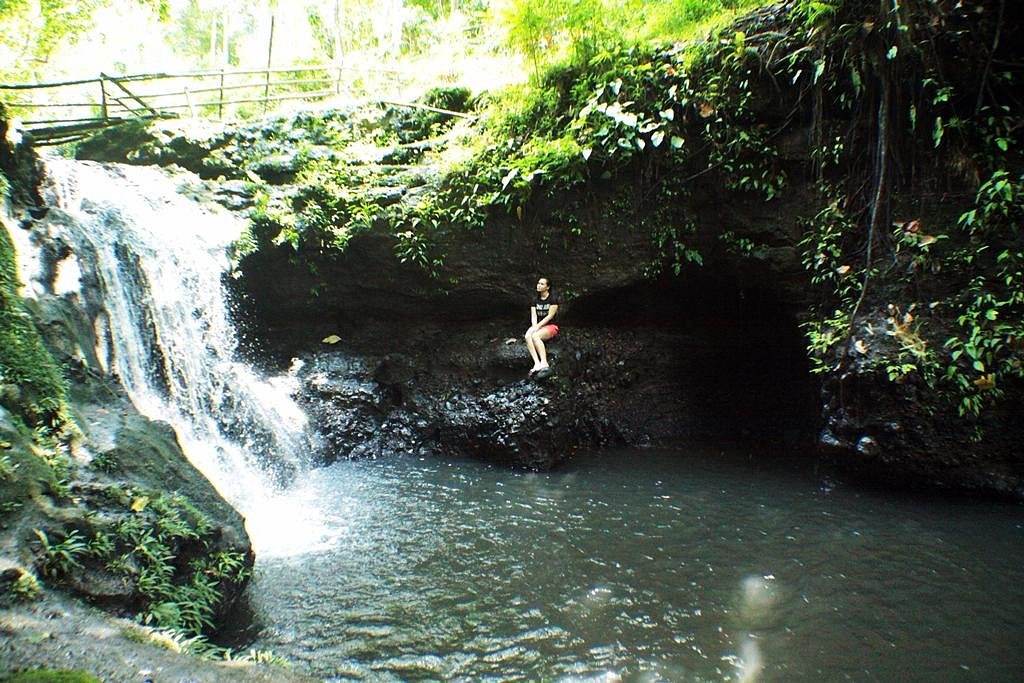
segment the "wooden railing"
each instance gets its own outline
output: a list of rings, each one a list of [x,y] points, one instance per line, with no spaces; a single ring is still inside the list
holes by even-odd
[[[76,141],[99,129],[134,119],[168,118],[182,116],[201,116],[220,119],[242,112],[239,108],[248,104],[264,111],[284,100],[318,100],[350,92],[351,88],[342,81],[343,70],[336,65],[308,65],[295,67],[246,70],[220,70],[199,72],[138,74],[113,76],[102,73],[96,78],[49,83],[21,84],[0,84],[0,96],[11,113],[21,119],[21,127],[31,133],[37,144],[50,145]]]

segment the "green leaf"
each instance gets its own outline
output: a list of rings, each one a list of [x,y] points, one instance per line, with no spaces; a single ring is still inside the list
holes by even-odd
[[[859,94],[862,87],[862,83],[861,78],[859,72],[855,68],[851,68],[851,80],[853,84],[855,92]]]
[[[679,149],[683,146],[684,142],[684,138],[677,136],[672,136],[670,141],[671,145],[674,149]]]
[[[516,176],[519,172],[519,168],[512,168],[508,173],[502,180],[502,189],[506,189],[509,184]]]
[[[934,147],[938,147],[940,144],[944,134],[943,120],[941,116],[935,118],[935,124],[933,132],[933,139]]]

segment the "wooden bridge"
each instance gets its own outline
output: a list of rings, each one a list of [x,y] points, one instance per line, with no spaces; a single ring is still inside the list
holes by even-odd
[[[258,109],[247,113],[262,113],[284,100],[316,101],[351,92],[351,85],[342,83],[342,69],[336,65],[306,65],[287,68],[270,68],[251,70],[221,70],[180,73],[156,73],[112,76],[104,73],[95,78],[49,83],[19,84],[0,84],[0,97],[11,114],[21,119],[20,127],[31,134],[37,145],[56,145],[79,140],[100,129],[131,120],[201,116],[220,119],[241,113],[245,105]]]

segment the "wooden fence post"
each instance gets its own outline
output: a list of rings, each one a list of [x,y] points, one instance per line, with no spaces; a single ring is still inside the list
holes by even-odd
[[[270,72],[272,61],[272,52],[274,36],[275,22],[275,17],[273,13],[271,15],[270,28],[270,32],[268,44],[267,67],[265,85],[263,108],[264,114],[267,110],[267,106],[269,101]]]
[[[105,88],[105,77],[103,73],[100,74],[99,82],[101,89],[102,117],[104,122],[107,122],[109,118],[108,109],[107,94]]]
[[[225,76],[224,69],[222,66],[220,70],[219,84],[218,107],[218,119],[223,121],[224,92],[224,82]]]

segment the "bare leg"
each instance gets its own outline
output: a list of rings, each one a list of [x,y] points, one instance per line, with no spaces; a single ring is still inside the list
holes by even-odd
[[[525,336],[526,343],[534,364],[531,371],[539,369],[540,365],[540,359],[535,345],[533,333],[527,333]]]
[[[538,336],[534,342],[537,349],[541,368],[545,368],[549,367],[547,360],[545,344],[538,334]]]
[[[544,342],[552,337],[550,330],[543,328],[532,336],[533,345],[536,350],[538,365],[538,370],[549,367],[547,359],[546,348]]]

